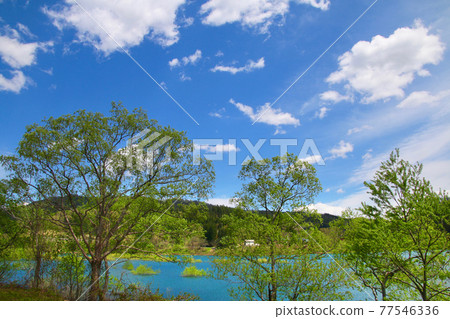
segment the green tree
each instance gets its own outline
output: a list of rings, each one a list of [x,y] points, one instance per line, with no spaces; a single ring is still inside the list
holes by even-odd
[[[29,194],[34,200],[43,200],[54,209],[55,213],[50,216],[53,222],[74,239],[78,250],[89,263],[91,276],[90,300],[104,299],[104,289],[100,289],[99,281],[102,267],[109,255],[118,250],[129,236],[139,237],[135,232],[137,225],[141,222],[157,223],[160,215],[168,209],[177,198],[190,196],[205,197],[210,191],[214,176],[210,161],[201,161],[198,165],[194,165],[192,154],[193,145],[187,138],[184,132],[179,132],[169,127],[160,127],[155,120],[149,120],[146,113],[140,108],[130,112],[120,104],[113,103],[109,116],[81,110],[69,115],[45,119],[42,124],[28,126],[17,150],[17,156],[3,156],[0,160],[12,177],[27,185]],[[132,138],[137,139],[136,143],[127,147],[125,143]]]
[[[306,207],[321,189],[314,167],[292,155],[259,161],[251,160],[242,167],[239,177],[244,181],[242,191],[237,193],[235,197],[240,208],[233,213],[223,217],[225,232],[221,242],[222,248],[219,252],[226,257],[213,259],[215,276],[222,279],[239,280],[240,285],[230,292],[235,299],[285,300],[306,300],[341,299],[347,295],[340,288],[346,283],[345,274],[337,269],[336,264],[325,262],[322,254],[313,254],[322,250],[317,244],[320,237],[319,227],[322,221],[319,214],[307,212]],[[312,241],[304,230],[317,239]],[[247,240],[253,240],[254,244],[250,244]]]
[[[364,287],[368,288],[372,292],[374,300],[391,300],[396,299],[398,296],[396,287],[391,288],[394,281],[394,277],[399,271],[398,267],[393,263],[389,257],[389,245],[394,239],[388,224],[384,219],[376,219],[361,216],[348,210],[343,215],[344,219],[335,222],[333,226],[345,230],[343,235],[345,239],[343,247],[341,247],[341,254],[346,262],[346,267],[349,267]]]
[[[383,225],[384,232],[391,234],[384,239],[385,243],[381,244],[382,250],[380,258],[389,258],[390,263],[395,265],[398,269],[400,275],[395,277],[397,284],[418,293],[422,300],[445,300],[450,298],[450,256],[448,250],[450,242],[450,234],[445,227],[450,222],[450,213],[447,194],[441,192],[436,193],[428,180],[421,178],[422,164],[412,164],[400,158],[398,149],[391,153],[390,158],[382,163],[373,180],[365,183],[369,190],[371,204],[363,204],[361,211],[365,217],[373,219]]]

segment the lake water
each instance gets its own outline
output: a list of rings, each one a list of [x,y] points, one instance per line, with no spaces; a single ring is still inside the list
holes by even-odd
[[[134,275],[129,271],[122,268],[123,263],[115,266],[110,269],[110,274],[116,277],[124,279],[128,282],[133,283],[139,283],[143,285],[150,284],[153,289],[158,288],[165,296],[182,294],[184,292],[196,295],[202,300],[207,301],[225,301],[232,300],[228,293],[228,289],[233,284],[226,281],[205,277],[182,277],[181,275],[185,266],[176,263],[160,262],[140,260],[130,260],[135,269],[140,265],[144,265],[152,267],[152,269],[161,271],[158,275],[146,276]],[[203,261],[194,264],[198,269],[211,270],[212,268],[210,257],[204,256],[192,256],[196,259],[200,259]],[[365,293],[357,290],[352,290],[353,300],[368,300],[369,296]]]

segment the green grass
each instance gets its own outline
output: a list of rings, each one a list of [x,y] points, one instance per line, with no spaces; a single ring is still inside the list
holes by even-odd
[[[13,284],[4,285],[0,283],[0,300],[3,301],[60,301],[65,300],[55,292],[50,290],[44,290],[28,288]]]
[[[200,277],[207,276],[208,274],[208,272],[202,269],[199,269],[194,266],[190,266],[186,267],[181,275],[181,276],[186,277]]]
[[[139,265],[135,270],[131,270],[131,273],[135,275],[140,275],[144,276],[153,275],[159,274],[161,272],[158,270],[154,270],[150,267],[148,267],[144,265]]]
[[[131,271],[134,269],[133,263],[132,265],[131,261],[127,260],[122,267],[122,269],[125,269]]]

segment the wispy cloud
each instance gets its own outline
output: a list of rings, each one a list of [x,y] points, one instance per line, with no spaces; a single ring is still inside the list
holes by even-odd
[[[359,133],[366,130],[372,129],[372,127],[368,125],[365,125],[361,126],[352,128],[347,131],[347,135],[351,135],[354,134]]]
[[[195,144],[194,147],[198,149],[207,151],[211,153],[226,153],[239,151],[239,147],[238,149],[235,144],[226,144],[206,145],[201,145]]]
[[[320,94],[320,99],[324,101],[335,103],[338,103],[342,101],[353,101],[353,97],[350,95],[341,95],[339,92],[331,90],[329,91],[327,91]]]
[[[316,110],[315,116],[316,118],[323,119],[326,115],[327,113],[330,109],[326,107],[321,107],[317,112]]]
[[[439,94],[434,95],[427,91],[417,91],[413,92],[406,98],[397,105],[398,108],[414,108],[423,106],[427,105],[428,106],[433,106],[446,97],[450,95],[450,90],[446,90],[438,93]]]
[[[234,74],[242,72],[250,72],[256,69],[261,69],[265,67],[265,62],[264,57],[262,57],[256,62],[252,60],[248,61],[244,66],[239,67],[231,66],[217,65],[213,68],[210,70],[213,72],[227,72],[233,74]]]

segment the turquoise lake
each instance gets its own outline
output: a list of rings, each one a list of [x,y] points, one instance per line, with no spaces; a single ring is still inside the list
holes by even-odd
[[[161,272],[157,275],[147,276],[134,275],[129,271],[122,268],[123,263],[114,266],[110,269],[110,273],[117,278],[121,278],[130,283],[139,283],[143,285],[150,284],[153,289],[159,288],[160,292],[166,296],[182,294],[184,292],[196,295],[203,301],[225,301],[232,300],[229,295],[228,290],[232,285],[237,285],[237,283],[230,283],[226,281],[205,277],[182,277],[181,275],[185,266],[175,263],[138,260],[130,260],[135,268],[141,265],[149,266]],[[212,270],[211,262],[208,256],[192,256],[196,259],[200,259],[203,261],[193,264],[199,269]],[[355,289],[351,291],[353,295],[353,300],[368,300],[369,296],[365,293]]]

